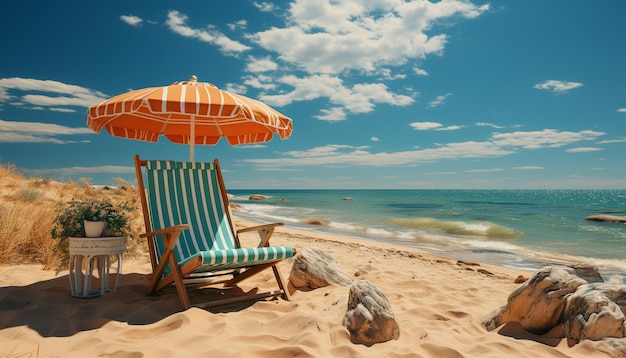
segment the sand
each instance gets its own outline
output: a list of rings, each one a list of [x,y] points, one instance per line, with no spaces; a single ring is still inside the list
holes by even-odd
[[[348,287],[330,286],[306,292],[297,291],[290,302],[279,300],[242,304],[210,310],[194,308],[182,312],[174,289],[165,289],[154,295],[145,294],[151,267],[147,256],[124,259],[120,288],[96,298],[82,299],[69,296],[68,272],[42,271],[39,265],[0,266],[0,357],[142,357],[371,357],[607,357],[600,342],[584,341],[571,347],[565,339],[533,336],[510,324],[488,333],[480,322],[495,308],[506,303],[506,299],[517,285],[513,282],[518,275],[529,277],[533,273],[492,266],[463,264],[414,249],[283,227],[278,229],[271,241],[276,245],[290,245],[298,249],[319,248],[333,256],[346,273],[356,279],[367,280],[385,292],[401,329],[399,339],[368,346],[353,344],[342,322],[348,299]],[[274,289],[272,272],[268,271],[239,284],[239,288],[247,292],[256,287]],[[280,263],[279,267],[286,280],[294,262],[290,259]]]

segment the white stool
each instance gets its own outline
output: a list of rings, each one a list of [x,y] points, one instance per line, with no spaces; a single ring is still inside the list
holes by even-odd
[[[70,237],[70,247],[69,278],[71,295],[77,297],[94,297],[99,296],[108,291],[113,291],[118,289],[122,265],[122,255],[126,248],[126,237],[99,237],[95,238],[77,237]],[[111,287],[110,280],[111,256],[116,256],[117,260],[115,286]],[[100,285],[99,290],[93,287],[93,270],[97,269],[100,280]]]

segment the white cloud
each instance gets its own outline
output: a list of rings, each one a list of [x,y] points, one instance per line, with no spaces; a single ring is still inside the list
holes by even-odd
[[[53,137],[39,136],[21,133],[12,133],[0,131],[0,143],[46,143],[61,144],[72,143],[70,142],[61,140]]]
[[[621,108],[617,110],[617,112],[626,113],[626,108]]]
[[[489,10],[489,5],[477,6],[465,0],[450,0],[437,2],[393,0],[339,2],[328,0],[297,0],[290,3],[286,10],[285,25],[272,27],[264,31],[242,35],[248,40],[257,45],[258,49],[271,53],[271,57],[249,57],[246,71],[253,73],[268,73],[267,81],[245,79],[254,83],[254,87],[265,90],[260,99],[273,105],[283,106],[296,101],[306,101],[319,98],[328,100],[331,106],[315,117],[325,120],[338,120],[345,119],[336,108],[341,107],[344,114],[372,112],[377,104],[388,104],[394,106],[404,106],[412,104],[416,93],[393,93],[382,81],[406,78],[405,68],[395,71],[401,66],[410,64],[416,74],[422,76],[429,75],[420,65],[430,55],[442,55],[449,37],[443,32],[452,21],[461,18],[472,19]],[[177,11],[169,11],[167,23],[171,30],[182,36],[194,38],[222,47],[222,51],[227,54],[237,54],[250,49],[247,45],[229,39],[209,25],[208,30],[191,28],[188,24],[188,16]],[[278,5],[268,2],[253,2],[260,11],[278,13]]]
[[[253,149],[266,148],[267,146],[267,145],[259,143],[258,144],[254,144],[238,145],[233,148],[242,149]]]
[[[546,168],[539,166],[521,166],[519,167],[515,167],[512,169],[519,170],[542,170]]]
[[[467,170],[464,172],[471,173],[483,173],[496,172],[500,172],[504,171],[504,169],[498,168],[494,168],[492,169],[479,169]]]
[[[226,54],[237,54],[251,49],[252,48],[239,42],[232,40],[223,34],[209,26],[209,30],[205,30],[195,29],[187,25],[188,18],[189,17],[177,11],[173,10],[168,12],[168,19],[166,23],[173,32],[185,37],[195,38],[201,41],[213,44],[217,46]]]
[[[522,149],[533,149],[557,147],[582,141],[593,140],[604,133],[585,130],[578,132],[563,132],[548,129],[541,131],[504,133],[495,134],[486,141],[481,142],[473,141],[444,144],[434,148],[417,148],[413,150],[389,153],[385,152],[373,153],[369,147],[357,147],[336,144],[316,147],[309,150],[285,152],[283,156],[269,159],[248,159],[243,162],[265,167],[335,165],[385,166],[402,165],[415,165],[447,159],[453,160],[467,158],[482,158],[499,157],[515,153]],[[436,128],[441,124],[434,122],[415,122],[424,127],[432,127]],[[544,167],[525,166],[515,168],[519,170],[540,170]]]
[[[445,104],[447,97],[451,96],[452,94],[453,93],[448,93],[444,95],[437,96],[435,100],[431,101],[428,105],[428,107],[432,108]]]
[[[274,71],[278,68],[278,64],[274,61],[268,56],[261,58],[256,58],[251,55],[248,59],[248,63],[246,67],[246,71],[256,73],[261,72]]]
[[[370,141],[377,142],[381,141],[380,140],[378,137],[374,136],[370,138]]]
[[[333,105],[339,106],[352,113],[367,113],[373,111],[376,103],[383,103],[400,106],[405,106],[414,102],[413,98],[407,96],[389,92],[387,86],[381,83],[374,83],[356,84],[351,87],[345,86],[340,78],[326,75],[319,75],[301,78],[292,75],[288,75],[277,79],[276,82],[293,87],[292,91],[279,94],[264,94],[260,96],[261,100],[271,105],[284,106],[296,101],[307,101],[322,98],[328,98]],[[330,111],[336,113],[335,109],[325,110],[323,117]]]
[[[276,5],[270,2],[254,2],[253,5],[263,12],[272,12],[276,10]]]
[[[226,90],[234,93],[243,95],[247,92],[247,88],[244,86],[239,84],[233,83],[227,83],[225,89]]]
[[[428,76],[428,72],[420,68],[416,67],[414,69],[413,67],[413,72],[418,75],[421,76]]]
[[[141,26],[141,25],[143,21],[140,17],[132,15],[121,15],[120,18],[122,21],[132,26],[138,27]]]
[[[0,119],[0,143],[39,143],[43,142],[60,144],[71,143],[76,141],[62,141],[54,136],[65,135],[96,134],[90,128],[73,128],[55,124],[36,122],[27,122],[7,121]]]
[[[579,147],[577,148],[573,148],[565,150],[567,152],[572,153],[591,152],[595,151],[599,151],[603,150],[602,148],[590,147]]]
[[[13,78],[0,78],[0,102],[11,102],[15,105],[23,105],[28,104],[35,107],[40,106],[54,107],[54,111],[70,111],[70,109],[62,109],[57,106],[72,106],[89,107],[105,100],[108,97],[103,93],[75,85],[66,84],[58,81],[13,77]],[[29,92],[26,94],[12,94],[18,92]]]
[[[245,29],[247,26],[247,20],[243,19],[241,20],[235,21],[237,22],[227,24],[227,25],[231,31],[236,31]]]
[[[273,90],[277,88],[276,83],[273,83],[269,77],[261,74],[256,74],[253,76],[246,76],[242,79],[244,79],[244,84],[251,87],[264,90]]]
[[[391,153],[372,153],[368,151],[369,147],[354,147],[346,145],[331,145],[316,147],[306,151],[293,151],[285,153],[285,157],[266,159],[245,159],[244,162],[262,166],[292,166],[341,165],[382,166],[407,165],[431,162],[443,159],[477,158],[496,157],[512,153],[512,151],[500,148],[488,142],[466,142],[462,143],[453,143],[437,148],[431,148]]]
[[[549,147],[559,147],[580,141],[589,140],[593,140],[605,134],[604,132],[598,132],[589,130],[585,130],[578,132],[560,131],[552,129],[545,129],[541,131],[536,131],[522,132],[520,131],[508,133],[495,133],[491,139],[497,146],[506,146],[519,147],[527,149],[533,149]]]
[[[439,128],[443,126],[441,123],[433,122],[412,122],[414,123],[410,123],[410,126],[414,128],[416,130],[429,130]]]
[[[506,127],[502,126],[500,126],[492,123],[484,122],[476,122],[475,125],[481,127],[490,127],[498,129],[502,129]]]
[[[391,69],[385,68],[381,68],[377,71],[382,75],[383,78],[389,80],[404,79],[408,76],[405,74],[400,73],[394,74]]]
[[[430,54],[441,54],[448,38],[445,34],[433,34],[436,24],[444,20],[449,20],[457,16],[473,18],[488,10],[488,5],[478,7],[463,0],[455,0],[433,3],[425,1],[408,2],[400,0],[357,2],[338,2],[311,0],[299,0],[292,3],[288,11],[288,27],[276,27],[257,33],[253,37],[258,44],[267,50],[279,53],[281,59],[287,62],[297,64],[309,73],[321,73],[338,74],[346,70],[352,70],[372,72],[381,67],[402,65],[414,60],[422,60]]]
[[[456,125],[444,127],[441,123],[433,122],[414,122],[409,124],[413,129],[418,130],[435,130],[440,131],[457,130],[463,128],[463,126],[460,126]]]
[[[0,132],[16,132],[33,134],[44,135],[65,135],[86,134],[86,133],[93,134],[95,133],[90,128],[74,128],[50,123],[32,122],[25,122],[7,121],[0,119]]]
[[[434,129],[440,131],[445,131],[458,130],[464,128],[464,126],[454,125],[445,127],[441,128]]]
[[[537,89],[549,90],[555,93],[565,93],[573,89],[578,88],[583,86],[583,83],[554,80],[549,80],[539,84],[535,85],[534,88]]]
[[[334,108],[327,109],[323,109],[321,110],[321,114],[319,115],[314,116],[314,118],[325,121],[331,121],[329,122],[345,120],[346,116],[345,112],[342,108],[338,107],[334,107]]]
[[[622,139],[607,140],[599,141],[598,144],[604,144],[621,143],[626,142],[626,138],[620,138]]]
[[[77,110],[66,108],[58,108],[50,107],[52,108],[47,108],[51,111],[58,112],[71,113],[75,113],[76,111]]]

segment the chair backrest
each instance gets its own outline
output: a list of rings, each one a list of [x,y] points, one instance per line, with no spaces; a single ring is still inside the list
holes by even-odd
[[[184,162],[148,160],[146,166],[145,186],[151,229],[157,230],[180,224],[189,224],[189,229],[182,232],[174,251],[179,262],[201,251],[219,250],[235,248],[239,246],[237,239],[233,234],[233,228],[228,207],[228,200],[224,197],[225,193],[217,161],[213,162]],[[155,258],[157,263],[164,252],[164,244],[161,236],[154,236],[154,243]]]

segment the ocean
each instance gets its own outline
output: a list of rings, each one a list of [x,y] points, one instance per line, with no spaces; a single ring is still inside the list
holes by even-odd
[[[626,216],[626,190],[230,190],[231,202],[240,205],[236,215],[246,218],[264,221],[283,221],[288,226],[309,230],[334,233],[366,240],[386,242],[421,249],[456,260],[473,261],[525,270],[534,270],[550,264],[589,263],[597,265],[605,279],[617,280],[626,283],[626,224],[588,221],[587,216],[599,214]],[[248,200],[251,194],[261,194],[267,199],[258,201]]]

